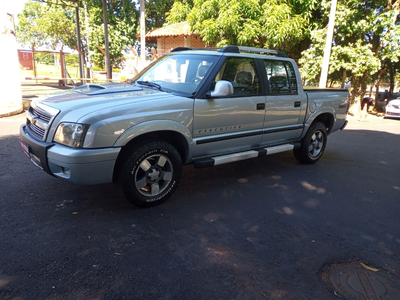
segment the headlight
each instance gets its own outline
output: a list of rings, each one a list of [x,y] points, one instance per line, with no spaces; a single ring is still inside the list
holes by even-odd
[[[71,123],[63,123],[59,124],[54,137],[53,141],[64,145],[72,147],[81,148],[83,144],[89,125],[85,124]]]

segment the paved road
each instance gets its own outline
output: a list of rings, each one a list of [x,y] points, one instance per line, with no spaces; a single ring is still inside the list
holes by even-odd
[[[400,154],[400,121],[369,117],[365,123],[351,118],[347,130],[331,135],[323,158],[315,165],[305,166],[297,163],[290,152],[206,169],[197,170],[190,166],[186,166],[181,184],[174,196],[162,205],[147,209],[134,208],[116,194],[112,184],[86,187],[73,185],[49,176],[33,166],[18,148],[17,136],[19,124],[24,122],[23,114],[0,120],[0,299],[229,299],[338,299],[325,271],[330,264],[346,262],[361,262],[384,271],[395,281],[400,277]]]

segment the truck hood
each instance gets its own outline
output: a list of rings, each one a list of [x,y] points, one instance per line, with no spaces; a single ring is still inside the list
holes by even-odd
[[[129,128],[137,124],[155,120],[171,120],[181,124],[186,127],[191,123],[192,119],[193,99],[179,96],[156,89],[139,86],[129,85],[111,85],[105,88],[97,86],[87,86],[72,90],[68,92],[51,95],[41,100],[40,104],[44,110],[50,111],[57,109],[58,113],[53,112],[55,116],[52,122],[55,124],[49,132],[49,140],[51,140],[59,123],[64,122],[70,122],[90,125],[85,142],[84,147],[91,148],[96,148],[109,147],[113,145],[118,137],[122,134]]]
[[[47,95],[36,100],[35,101],[59,110],[65,113],[72,110],[88,109],[92,112],[97,110],[124,104],[129,101],[129,103],[146,100],[150,95],[153,97],[165,97],[170,94],[150,88],[141,88],[143,87],[127,84],[115,84],[111,83],[102,85],[94,84],[90,84],[78,87],[68,91],[59,92]]]

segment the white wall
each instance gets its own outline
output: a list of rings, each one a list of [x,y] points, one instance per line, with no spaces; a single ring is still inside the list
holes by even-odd
[[[0,100],[0,117],[2,117],[23,111],[21,88],[21,84],[19,74],[19,67],[17,47],[16,38],[11,32],[13,29],[9,21],[9,16],[7,13],[7,2],[0,3],[0,83],[0,91],[1,95]]]

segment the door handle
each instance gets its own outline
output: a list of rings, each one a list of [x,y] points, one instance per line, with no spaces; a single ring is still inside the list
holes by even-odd
[[[257,103],[257,110],[264,110],[265,108],[265,103]]]
[[[294,107],[300,107],[301,105],[301,101],[295,101],[294,103]]]

